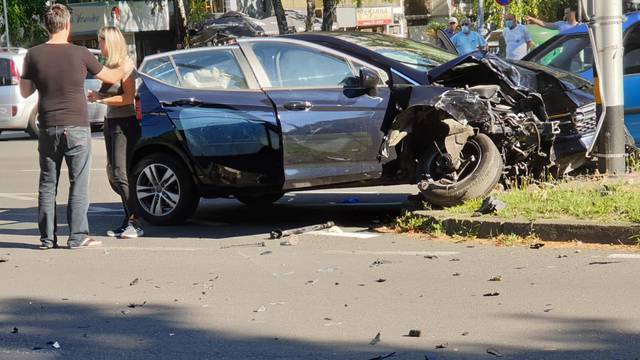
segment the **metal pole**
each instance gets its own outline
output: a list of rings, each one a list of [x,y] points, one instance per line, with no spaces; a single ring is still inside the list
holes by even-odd
[[[606,1],[594,1],[594,19],[595,47],[600,64],[599,80],[602,86],[604,111],[606,112],[598,139],[598,155],[599,169],[602,173],[613,174],[622,174],[625,170],[625,144],[624,121],[623,54],[624,54],[622,25],[624,18],[622,12],[622,0],[610,0]]]
[[[482,30],[484,26],[484,0],[479,0],[478,5],[478,9],[477,30],[480,35],[484,36]]]
[[[7,11],[7,0],[3,0],[4,19],[5,25],[5,34],[7,45],[7,47],[11,47],[10,37],[9,30],[9,25]]]

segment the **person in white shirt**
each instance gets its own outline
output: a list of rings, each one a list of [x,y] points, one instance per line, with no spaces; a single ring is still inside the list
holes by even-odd
[[[505,18],[505,27],[502,32],[506,45],[506,59],[511,60],[520,60],[527,54],[528,50],[532,48],[534,44],[531,38],[531,36],[526,26],[517,23],[515,15],[511,14],[507,14]]]
[[[545,22],[539,19],[530,16],[526,16],[525,19],[527,22],[535,24],[545,28],[559,30],[561,33],[578,25],[579,23],[577,20],[576,11],[571,8],[565,8],[564,12],[564,16],[562,21],[552,22]]]

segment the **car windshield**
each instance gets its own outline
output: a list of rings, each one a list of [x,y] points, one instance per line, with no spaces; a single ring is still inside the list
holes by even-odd
[[[574,73],[582,73],[592,69],[593,63],[593,54],[591,44],[588,36],[586,34],[582,35],[569,35],[560,37],[556,40],[551,42],[540,52],[528,60],[539,64],[545,66]]]
[[[370,33],[346,33],[336,35],[339,39],[350,42],[374,51],[384,56],[419,70],[428,72],[431,69],[456,58],[456,55],[440,49],[433,46],[407,39],[394,37],[386,35]]]

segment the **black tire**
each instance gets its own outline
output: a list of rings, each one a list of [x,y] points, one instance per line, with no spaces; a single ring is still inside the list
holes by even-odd
[[[236,199],[246,205],[250,207],[266,207],[271,206],[275,202],[282,198],[283,193],[274,193],[272,194],[248,195],[236,195]]]
[[[188,169],[181,160],[169,154],[160,153],[147,156],[143,158],[134,165],[131,180],[131,189],[139,215],[148,222],[157,225],[173,225],[183,223],[192,215],[198,206],[199,198],[193,179]],[[150,178],[150,171],[155,169],[156,184],[162,181],[169,169],[175,176],[175,180],[170,178],[159,187],[154,187]],[[141,199],[139,195],[150,194]],[[162,205],[163,201],[166,206]]]
[[[426,201],[432,204],[439,206],[446,207],[458,205],[467,200],[485,196],[491,192],[496,186],[501,178],[504,166],[500,153],[491,139],[482,133],[468,139],[463,152],[479,152],[481,157],[473,163],[474,167],[469,173],[463,173],[464,176],[456,182],[450,183],[443,182],[436,179],[429,185],[427,189],[421,192]],[[430,149],[423,158],[420,169],[422,174],[428,173],[440,155],[436,149]]]
[[[28,126],[26,130],[26,131],[32,139],[37,139],[39,135],[39,130],[38,113],[37,109],[34,109],[29,119]]]

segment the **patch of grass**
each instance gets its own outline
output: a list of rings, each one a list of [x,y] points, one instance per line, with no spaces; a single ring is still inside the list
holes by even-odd
[[[505,218],[526,218],[530,220],[553,218],[569,218],[607,222],[618,221],[640,223],[640,186],[621,182],[601,182],[576,181],[556,184],[536,185],[530,185],[498,194],[495,196],[507,204],[507,208],[500,212],[499,216]],[[462,205],[448,209],[452,213],[469,215],[480,208],[483,199],[469,200]]]
[[[443,223],[422,216],[418,216],[409,212],[406,212],[395,220],[395,230],[399,232],[416,232],[427,233],[437,237],[445,234]]]

